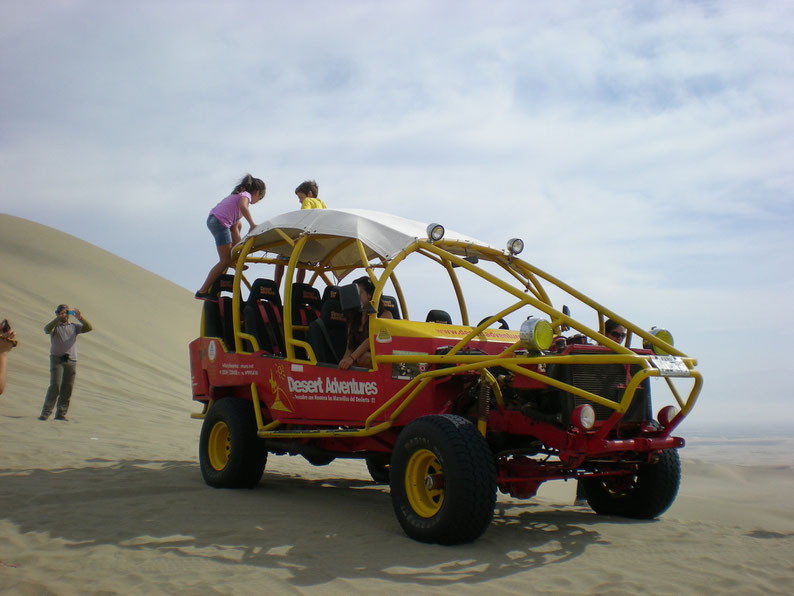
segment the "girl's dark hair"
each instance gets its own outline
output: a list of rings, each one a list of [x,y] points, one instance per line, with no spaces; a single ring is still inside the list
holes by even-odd
[[[609,334],[616,329],[621,326],[620,324],[615,321],[611,319],[607,319],[605,323],[605,334]]]
[[[242,192],[248,192],[252,194],[255,192],[264,193],[266,189],[266,186],[263,180],[253,177],[248,173],[234,189],[233,188],[232,194],[236,194]]]

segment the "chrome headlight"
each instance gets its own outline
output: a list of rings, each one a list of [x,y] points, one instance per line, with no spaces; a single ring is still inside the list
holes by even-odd
[[[674,342],[672,334],[667,330],[663,328],[652,327],[650,331],[651,335],[665,342],[671,346],[674,346]],[[652,344],[648,341],[643,341],[643,348],[651,350],[658,355],[668,355],[668,352],[659,347]]]
[[[427,226],[426,232],[429,240],[433,242],[439,241],[443,238],[445,231],[444,227],[440,224],[432,223]]]
[[[519,238],[511,238],[507,243],[507,249],[510,254],[515,256],[519,254],[523,251],[524,247],[524,242]]]
[[[546,350],[551,346],[554,336],[553,328],[547,320],[536,317],[529,317],[521,325],[519,332],[520,339],[527,350],[536,352]]]

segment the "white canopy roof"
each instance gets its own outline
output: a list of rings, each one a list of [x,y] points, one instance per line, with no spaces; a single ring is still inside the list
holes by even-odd
[[[285,213],[274,217],[257,226],[246,238],[255,237],[254,248],[270,245],[268,252],[283,255],[291,255],[291,247],[285,243],[277,244],[282,238],[277,229],[295,241],[303,235],[312,235],[301,253],[300,261],[319,262],[348,239],[358,239],[363,243],[368,258],[381,257],[389,260],[410,245],[418,238],[427,238],[427,224],[385,213],[367,210],[307,209]],[[333,257],[330,264],[336,267],[349,265],[360,266],[360,256],[355,245],[351,244]],[[473,245],[486,246],[486,244],[446,228],[444,240],[459,240]],[[449,251],[463,254],[465,250],[453,248]]]

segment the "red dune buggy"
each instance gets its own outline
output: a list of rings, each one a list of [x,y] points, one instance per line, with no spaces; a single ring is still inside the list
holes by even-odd
[[[268,454],[301,455],[314,465],[325,465],[337,458],[363,458],[375,482],[389,482],[394,511],[404,531],[417,541],[452,544],[476,540],[491,523],[498,490],[518,498],[532,498],[542,481],[577,478],[591,507],[598,513],[650,519],[664,512],[676,497],[681,473],[677,451],[685,442],[671,433],[693,407],[703,382],[694,360],[675,347],[668,331],[638,326],[519,257],[524,242],[511,238],[503,250],[448,230],[382,213],[320,209],[286,213],[258,226],[233,249],[234,275],[224,275],[212,290],[217,299],[204,303],[200,336],[190,344],[193,399],[203,403],[199,460],[205,481],[214,487],[254,487],[262,476]],[[348,346],[348,321],[362,320],[367,317],[371,367],[342,369],[337,365]],[[375,287],[371,300],[363,304],[353,279],[366,275]],[[271,279],[273,266],[287,265],[283,292]],[[618,339],[604,332],[608,319],[626,330]],[[309,283],[292,283],[301,269]],[[428,315],[408,312],[416,304]],[[584,316],[572,318],[568,304]]]

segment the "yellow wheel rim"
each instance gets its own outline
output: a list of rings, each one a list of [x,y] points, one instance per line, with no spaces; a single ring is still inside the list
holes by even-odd
[[[429,518],[435,515],[440,509],[444,501],[443,472],[441,465],[433,452],[422,448],[411,455],[405,471],[405,489],[408,500],[414,512],[424,518]]]
[[[220,471],[224,469],[229,461],[231,446],[231,438],[229,428],[224,422],[217,422],[213,427],[210,433],[207,447],[210,464],[215,470]]]

